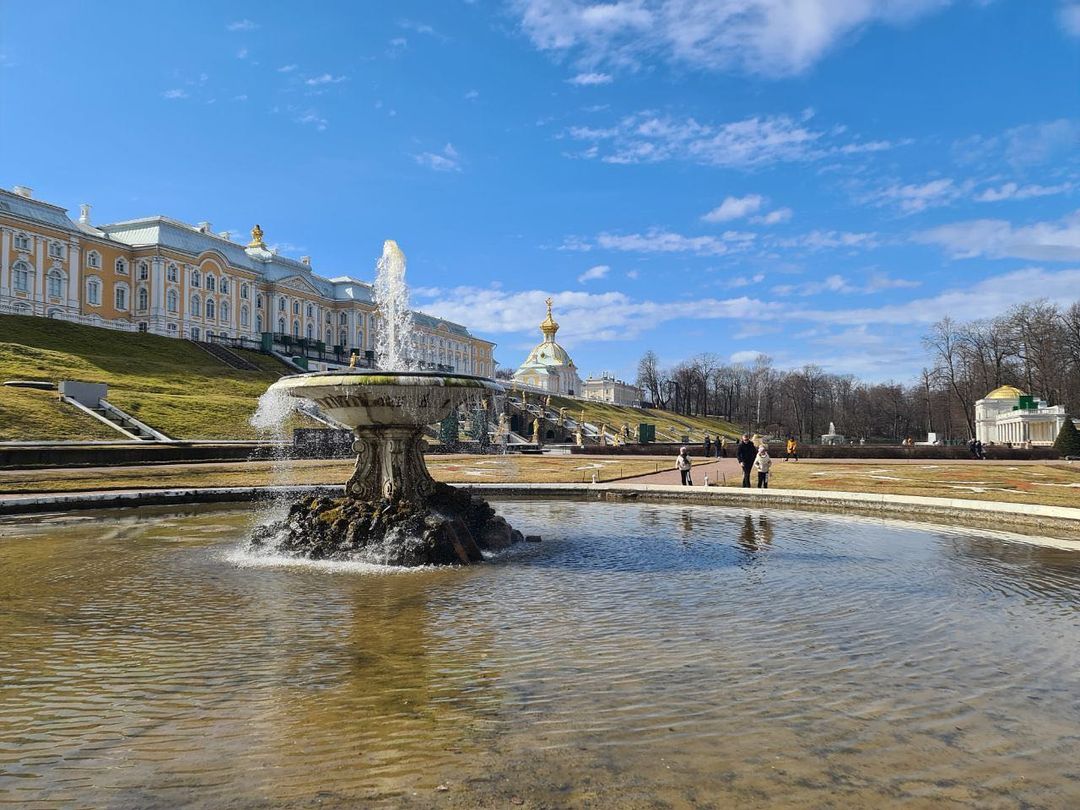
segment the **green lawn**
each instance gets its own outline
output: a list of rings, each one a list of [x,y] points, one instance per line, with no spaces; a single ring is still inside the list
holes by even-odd
[[[552,395],[550,407],[556,410],[565,406],[569,418],[576,418],[584,408],[587,422],[598,426],[606,424],[610,432],[620,432],[624,423],[630,424],[632,435],[636,436],[637,427],[640,422],[655,424],[657,441],[681,441],[683,436],[689,435],[692,442],[701,442],[707,432],[714,440],[720,432],[734,438],[743,432],[729,422],[714,418],[684,416],[654,409],[641,409],[591,401],[586,402]],[[529,401],[535,403],[543,399],[538,395],[529,393]]]
[[[57,381],[68,379],[109,384],[109,401],[176,439],[240,439],[257,437],[247,422],[266,387],[287,370],[273,359],[250,351],[244,354],[260,366],[260,371],[241,371],[229,368],[186,341],[149,334],[127,333],[36,317],[0,315],[0,380],[21,379]],[[0,387],[0,440],[35,440],[114,438],[120,436],[68,406],[51,401],[47,393]]]

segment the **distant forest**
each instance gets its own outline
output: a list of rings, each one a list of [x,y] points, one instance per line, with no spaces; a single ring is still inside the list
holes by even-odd
[[[1070,416],[1080,415],[1080,299],[1064,309],[1043,299],[1020,304],[997,318],[962,322],[948,317],[934,324],[923,340],[928,362],[918,378],[908,382],[867,383],[851,375],[831,374],[814,365],[788,370],[775,369],[769,356],[761,355],[751,364],[725,364],[715,354],[703,353],[669,368],[662,368],[656,354],[650,350],[639,360],[637,382],[654,406],[683,414],[720,416],[748,429],[814,441],[834,422],[839,433],[872,441],[898,442],[909,436],[919,439],[931,431],[946,439],[967,439],[974,435],[974,403],[996,387],[1008,384],[1047,400],[1050,405],[1064,405]]]

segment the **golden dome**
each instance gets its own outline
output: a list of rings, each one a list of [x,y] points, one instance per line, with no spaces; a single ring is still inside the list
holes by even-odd
[[[547,315],[544,321],[539,326],[547,341],[553,341],[555,335],[559,328],[559,324],[554,321],[552,314],[552,305],[553,301],[550,297],[546,299],[547,309]]]
[[[1003,385],[988,393],[985,398],[988,399],[1018,399],[1022,396],[1025,396],[1024,392],[1014,386],[1008,385]]]

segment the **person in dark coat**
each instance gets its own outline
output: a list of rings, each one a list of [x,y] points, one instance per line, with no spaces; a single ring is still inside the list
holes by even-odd
[[[704,441],[704,455],[707,460],[711,455],[712,444],[709,434],[705,434]]]
[[[742,488],[751,488],[751,482],[750,477],[757,455],[757,449],[751,440],[749,434],[743,434],[741,440],[737,443],[736,450],[736,457],[743,471],[743,475]]]

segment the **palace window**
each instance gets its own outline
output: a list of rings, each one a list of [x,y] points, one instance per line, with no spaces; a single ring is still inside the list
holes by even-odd
[[[339,345],[343,347],[343,348],[347,346],[348,342],[348,337],[346,331],[341,331],[339,334]]]
[[[299,337],[300,333],[300,325],[298,320],[293,322],[292,332],[294,336]]]
[[[168,333],[174,333],[178,331],[177,323],[169,322],[166,328]]]
[[[216,280],[214,274],[208,274],[206,277],[206,282],[205,289],[210,292],[214,292],[216,289]]]
[[[125,311],[128,309],[128,288],[124,285],[117,285],[114,290],[114,302],[116,310]]]
[[[178,267],[174,264],[169,264],[166,273],[167,281],[172,282],[178,282]]]
[[[60,298],[63,294],[63,275],[58,269],[51,269],[47,275],[47,289],[49,298]]]
[[[306,314],[308,318],[314,318],[314,310],[312,305],[308,303],[306,310]]]
[[[166,307],[168,312],[175,313],[178,311],[178,295],[175,289],[171,289],[167,292],[166,299]]]
[[[201,286],[201,273],[196,269],[191,270],[191,286],[197,288]]]
[[[138,264],[138,280],[145,281],[149,279],[149,267],[144,261]],[[123,259],[118,259],[118,264],[123,261]]]
[[[64,248],[63,244],[57,241],[50,242],[48,252],[50,257],[60,259],[64,259]]]
[[[362,348],[364,345],[364,335],[363,330],[357,329],[356,345],[358,348]]]
[[[311,323],[308,323],[306,327],[306,335],[307,339],[312,340],[313,338],[313,327]]]
[[[286,323],[283,318],[279,318],[278,323],[278,331],[281,335],[286,333]]]
[[[332,344],[332,331],[328,328],[325,335],[325,342],[328,346]]]
[[[206,318],[211,319],[215,318],[216,305],[214,299],[208,298],[206,302]]]
[[[285,312],[287,309],[286,299],[284,297],[280,297],[278,301],[278,312]]]
[[[116,259],[114,266],[116,274],[125,275],[128,273],[128,268],[126,260],[121,257]],[[142,280],[146,280],[144,276]]]
[[[229,306],[227,302],[223,301],[220,306],[219,314],[220,320],[224,321],[228,321],[229,317]]]
[[[245,283],[240,285],[240,299],[249,299],[249,285]]]
[[[148,332],[148,323],[144,321],[140,321],[138,324],[138,330],[140,333],[144,333]]]
[[[223,276],[220,283],[219,288],[220,292],[224,294],[229,294],[229,282],[228,277]]]
[[[200,338],[200,329],[197,327],[192,327],[190,331],[190,335],[192,340],[198,341]]]
[[[13,282],[15,291],[28,293],[30,290],[30,268],[26,263],[20,261],[13,264]]]
[[[299,315],[300,313],[300,303],[295,301],[293,303],[293,314],[295,315]]]
[[[248,326],[249,322],[249,310],[247,306],[242,306],[240,312],[240,324],[243,326]]]
[[[347,326],[347,313],[342,311],[339,315],[339,326]]]
[[[94,306],[100,306],[101,302],[101,284],[99,280],[95,278],[89,278],[86,284],[86,299],[88,304]]]
[[[256,300],[256,309],[263,309],[263,298],[262,294],[258,294]]]
[[[196,295],[191,297],[190,310],[191,315],[197,317],[201,316],[201,299]]]
[[[138,291],[137,306],[140,311],[146,310],[148,307],[148,291],[145,287],[141,287]]]
[[[30,237],[24,233],[19,233],[15,235],[14,246],[16,250],[29,252],[31,249],[31,244]]]
[[[99,269],[101,265],[101,259],[100,254],[96,251],[89,251],[86,255],[86,264],[88,268]]]
[[[261,314],[256,314],[256,332],[261,334],[263,330],[263,320]]]

